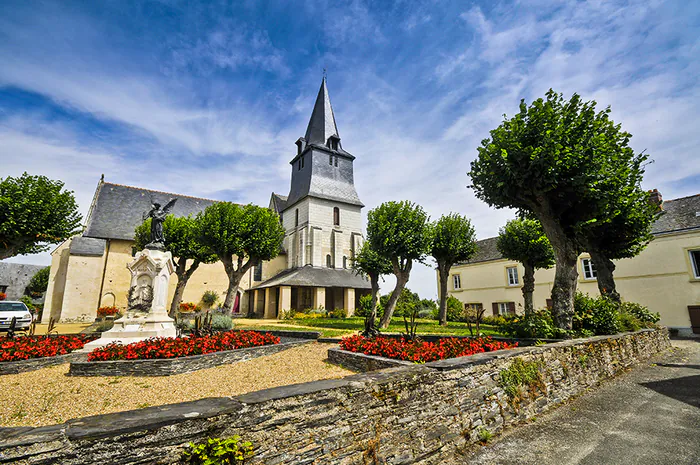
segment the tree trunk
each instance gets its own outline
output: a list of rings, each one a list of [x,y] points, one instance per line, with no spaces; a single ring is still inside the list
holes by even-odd
[[[177,263],[175,272],[178,279],[170,308],[169,315],[173,319],[179,310],[179,306],[182,301],[185,289],[188,281],[201,263],[195,259],[189,269],[186,268],[186,259],[179,259],[178,263]]]
[[[394,263],[394,273],[397,279],[395,287],[384,310],[384,313],[380,321],[380,329],[386,329],[389,325],[398,300],[408,280],[412,266],[412,260],[407,260],[406,265],[403,271],[397,263]]]
[[[574,310],[574,299],[578,276],[577,269],[578,251],[575,242],[569,239],[564,231],[555,219],[555,215],[545,207],[537,214],[544,231],[554,250],[556,263],[556,269],[554,282],[552,290],[552,312],[555,325],[562,329],[571,329]]]
[[[369,314],[365,320],[365,330],[363,334],[366,337],[374,337],[379,334],[379,332],[376,327],[377,306],[378,302],[379,284],[378,282],[379,278],[378,274],[371,273],[370,276],[372,297],[371,300],[371,309]]]
[[[447,325],[447,311],[446,307],[447,293],[447,288],[450,269],[450,265],[443,263],[438,262],[438,269],[440,284],[440,291],[439,314],[439,323],[442,327]]]
[[[534,290],[535,286],[534,273],[534,267],[528,263],[523,263],[524,268],[523,283],[522,292],[524,300],[524,305],[525,315],[529,315],[534,312],[533,295]]]
[[[234,266],[232,257],[220,257],[223,264],[229,280],[229,284],[223,305],[223,309],[230,314],[232,313],[235,297],[238,292],[240,282],[243,277],[256,263],[254,260],[250,259],[244,265],[242,257],[237,259],[237,267]]]
[[[593,250],[589,251],[593,263],[596,269],[597,282],[600,294],[608,297],[614,301],[619,303],[621,300],[620,296],[616,289],[613,273],[616,267],[612,261],[600,253]]]

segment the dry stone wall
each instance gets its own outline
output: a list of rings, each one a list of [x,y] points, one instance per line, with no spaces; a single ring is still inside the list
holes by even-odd
[[[56,463],[69,464],[167,464],[176,462],[185,444],[211,437],[227,437],[236,434],[253,442],[256,449],[254,463],[274,464],[439,463],[478,440],[481,428],[496,433],[505,427],[539,414],[668,347],[669,341],[665,330],[644,330],[638,332],[494,352],[418,365],[391,368],[347,377],[270,389],[230,398],[215,398],[69,421],[65,424],[41,428],[11,428],[0,430],[0,462],[42,464]],[[518,400],[511,399],[499,382],[499,374],[518,361],[538,363],[542,377],[541,384],[522,389]]]

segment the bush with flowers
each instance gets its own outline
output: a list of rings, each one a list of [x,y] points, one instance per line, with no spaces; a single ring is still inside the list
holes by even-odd
[[[201,307],[191,302],[182,302],[179,307],[179,311],[182,313],[188,313],[197,312],[201,310]]]
[[[4,338],[0,339],[0,362],[17,361],[37,358],[58,356],[67,354],[78,349],[82,349],[85,344],[96,338],[94,335],[80,335],[44,336],[17,336],[13,338]]]
[[[97,316],[99,317],[103,317],[116,315],[120,313],[119,309],[115,306],[104,306],[97,309]]]
[[[153,338],[125,345],[118,343],[112,343],[108,345],[94,350],[88,354],[88,361],[128,360],[151,359],[164,359],[190,356],[264,345],[276,344],[280,343],[280,338],[271,334],[252,331],[227,331],[205,336],[193,336],[173,338]]]
[[[3,292],[0,292],[0,301],[6,300],[7,296],[7,294]]]
[[[417,340],[412,342],[404,339],[383,337],[368,338],[360,335],[343,338],[340,344],[341,349],[356,352],[418,363],[422,363],[451,358],[473,355],[473,354],[517,347],[517,343],[494,341],[489,337],[479,338],[445,338],[436,343]]]

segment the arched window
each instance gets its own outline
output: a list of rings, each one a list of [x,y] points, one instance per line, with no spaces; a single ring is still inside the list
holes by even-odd
[[[295,211],[295,226],[298,226],[299,224],[299,211],[297,208]]]
[[[347,256],[344,256],[343,259],[343,268],[346,269],[347,269]]]
[[[330,254],[329,253],[326,257],[326,263],[328,268],[332,268],[333,266],[332,262],[332,258]]]
[[[340,224],[340,212],[338,207],[334,207],[333,210],[333,217],[334,225],[339,226]]]

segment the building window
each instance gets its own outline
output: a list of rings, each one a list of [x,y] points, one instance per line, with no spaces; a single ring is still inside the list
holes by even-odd
[[[329,165],[332,165],[333,163],[333,156],[331,155],[329,155]]]
[[[459,274],[455,274],[454,276],[453,274],[453,289],[458,290],[456,289],[461,289],[461,277]]]
[[[326,263],[328,268],[333,268],[332,258],[330,254],[329,253],[326,257]]]
[[[263,265],[261,260],[254,268],[254,278],[253,276],[254,281],[261,281],[262,279],[262,269]]]
[[[338,158],[336,155],[335,160],[335,167],[339,166],[338,165]]]
[[[0,285],[0,293],[6,293],[6,292],[8,288],[8,286],[6,285]]]
[[[507,272],[508,284],[510,286],[515,286],[519,285],[519,279],[517,266],[513,266],[515,267],[510,267],[506,268]]]
[[[689,252],[691,263],[692,268],[695,279],[700,279],[700,250],[691,250]]]
[[[299,224],[299,211],[297,208],[295,211],[295,226],[298,226]]]
[[[302,156],[300,162],[300,169],[303,169],[304,167],[304,158],[306,158]]]
[[[347,256],[344,256],[343,259],[343,268],[346,269],[347,269]]]
[[[340,212],[338,207],[334,207],[333,210],[333,219],[334,225],[339,226],[340,224]]]
[[[496,302],[492,304],[492,310],[494,316],[503,315],[515,315],[515,302]]]
[[[585,258],[581,259],[581,263],[583,271],[584,279],[587,280],[595,280],[597,277],[597,273],[594,265],[591,259]]]

